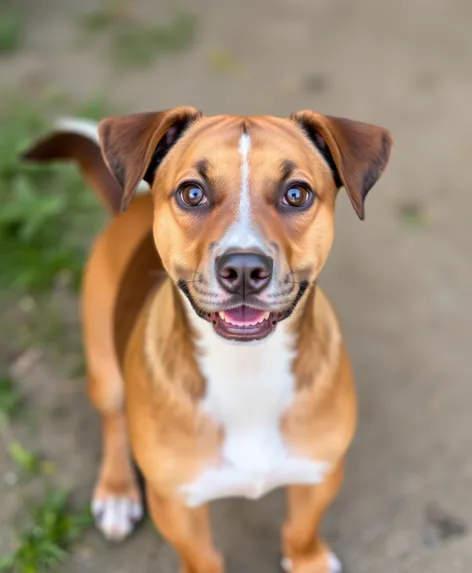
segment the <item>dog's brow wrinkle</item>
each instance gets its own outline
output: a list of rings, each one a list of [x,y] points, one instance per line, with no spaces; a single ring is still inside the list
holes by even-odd
[[[288,179],[291,174],[296,168],[296,167],[295,163],[289,160],[285,160],[282,164],[281,168],[282,176],[282,180],[284,180]]]
[[[206,159],[202,159],[197,162],[195,166],[196,170],[203,179],[208,179],[208,177],[209,161]]]

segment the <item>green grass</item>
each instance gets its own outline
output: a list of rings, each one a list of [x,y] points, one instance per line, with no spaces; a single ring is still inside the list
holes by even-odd
[[[85,31],[92,33],[102,32],[115,24],[116,20],[116,15],[110,10],[106,8],[103,8],[81,15],[80,20],[81,25]]]
[[[99,95],[94,97],[75,107],[74,114],[77,117],[86,118],[98,121],[110,115],[112,115],[119,112],[113,107],[110,104],[104,97]]]
[[[180,52],[188,48],[194,43],[196,28],[195,18],[189,14],[176,14],[169,23],[165,24],[147,26],[142,24],[128,25],[118,33],[115,39],[115,49],[117,60],[124,65],[136,66],[149,65],[159,56]]]
[[[70,371],[70,377],[73,379],[81,378],[85,378],[86,374],[86,364],[85,359],[82,353],[81,353],[74,365],[72,367]]]
[[[23,401],[21,396],[12,378],[6,376],[1,378],[0,379],[0,423],[4,422],[11,419],[20,411]]]
[[[413,201],[405,201],[398,206],[398,216],[405,227],[414,230],[421,229],[427,227],[430,222],[428,218],[424,207],[421,203]]]
[[[77,106],[61,94],[52,91],[46,98],[37,96],[34,104],[14,97],[0,99],[0,196],[2,203],[0,215],[0,308],[4,321],[4,334],[1,341],[6,359],[24,338],[22,347],[34,347],[39,343],[62,349],[68,341],[75,342],[76,336],[64,331],[64,317],[56,296],[50,294],[56,286],[71,291],[79,284],[86,253],[91,239],[99,228],[105,216],[91,190],[86,187],[76,165],[37,165],[20,162],[20,154],[30,146],[37,136],[47,132],[51,125],[49,118],[65,114],[98,119],[110,113],[105,100],[99,96]],[[22,396],[12,378],[4,375],[0,380],[0,438],[13,463],[15,481],[34,480],[34,484],[51,487],[50,491],[39,504],[28,508],[22,526],[16,532],[10,554],[0,556],[0,570],[12,573],[43,573],[63,562],[73,544],[92,523],[88,510],[75,510],[70,506],[67,495],[54,486],[54,464],[38,455],[33,445],[17,440],[15,428],[25,413]],[[11,494],[21,499],[21,489]],[[67,293],[64,301],[74,300]]]
[[[224,49],[218,49],[211,52],[208,57],[207,61],[207,65],[210,70],[211,71],[216,74],[227,74],[239,71],[242,66],[240,62],[228,51]]]
[[[51,297],[41,293],[35,295],[34,306],[27,312],[23,312],[21,320],[14,325],[15,329],[15,336],[20,349],[30,348],[39,346],[46,347],[50,347],[60,352],[67,353],[78,351],[80,347],[80,337],[79,332],[75,329],[71,329],[67,324],[67,318],[63,315],[64,309],[58,305],[58,301]]]
[[[40,132],[45,130],[45,110],[29,104],[9,102],[0,113],[0,195],[2,202],[0,213],[0,292],[46,291],[54,285],[58,276],[67,277],[72,286],[79,285],[84,258],[84,248],[90,235],[97,227],[99,209],[91,191],[85,187],[78,170],[73,165],[37,165],[20,162],[20,155]]]
[[[81,27],[84,31],[90,34],[98,33],[102,33],[118,25],[122,22],[124,22],[131,6],[129,0],[104,0],[101,7],[84,14],[80,14],[78,20]]]
[[[30,510],[28,521],[16,534],[15,546],[11,553],[0,557],[0,571],[15,573],[42,573],[63,562],[72,544],[79,539],[84,532],[92,523],[92,519],[88,510],[73,511],[70,507],[66,493],[59,491],[53,491],[48,493],[43,501]]]
[[[37,476],[46,475],[50,475],[54,473],[54,464],[50,461],[41,459],[41,457],[22,446],[18,441],[15,441],[9,445],[9,452],[10,456],[20,472],[20,478],[29,479]]]
[[[128,67],[143,66],[150,65],[159,57],[183,51],[194,44],[196,33],[196,19],[193,14],[178,12],[167,22],[149,24],[131,18],[126,14],[125,6],[121,6],[116,2],[97,10],[88,13],[80,17],[81,28],[85,31],[88,37],[92,34],[100,35],[107,34],[110,38],[111,51],[117,64]]]
[[[20,16],[12,9],[2,7],[0,10],[0,56],[9,54],[14,52],[20,48],[23,37],[23,28]]]

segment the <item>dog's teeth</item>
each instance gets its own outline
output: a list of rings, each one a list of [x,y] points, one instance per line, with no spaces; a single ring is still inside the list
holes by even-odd
[[[256,321],[252,323],[248,323],[247,326],[254,326],[261,323],[265,320],[269,320],[268,319],[270,315],[270,311],[265,311],[259,320]],[[228,324],[234,325],[234,324],[225,313],[224,311],[219,311],[221,312],[218,312],[219,317]]]
[[[233,324],[230,319],[226,316],[224,311],[221,311],[217,314],[219,314],[220,318],[228,324]]]

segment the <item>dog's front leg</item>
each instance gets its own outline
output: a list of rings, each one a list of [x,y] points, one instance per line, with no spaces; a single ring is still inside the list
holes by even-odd
[[[128,430],[124,410],[120,405],[122,401],[122,382],[118,375],[106,377],[101,371],[99,375],[93,375],[89,371],[89,394],[92,402],[100,413],[102,422],[103,446],[101,465],[92,501],[92,509],[97,526],[108,539],[115,541],[120,541],[127,537],[134,529],[143,514],[141,496],[131,458],[129,445]]]
[[[338,493],[343,477],[344,464],[342,461],[325,479],[321,484],[313,486],[309,485],[292,486],[288,488],[288,518],[283,528],[282,539],[284,554],[282,565],[284,570],[291,573],[340,573],[342,568],[338,560],[329,550],[319,535],[319,526],[324,513]]]
[[[174,548],[178,553],[181,563],[181,573],[223,573],[223,560],[213,545],[208,507],[188,508],[180,499],[161,496],[149,486],[147,492],[150,513],[155,525],[163,536]]]

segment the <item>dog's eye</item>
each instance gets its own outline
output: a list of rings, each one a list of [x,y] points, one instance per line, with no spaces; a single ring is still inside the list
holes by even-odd
[[[285,194],[282,200],[282,203],[291,207],[297,208],[304,207],[308,205],[312,199],[313,193],[305,187],[301,185],[291,185]]]
[[[206,204],[207,198],[204,192],[198,185],[194,184],[190,184],[185,186],[180,190],[179,194],[181,199],[185,206],[192,207],[197,207]]]

